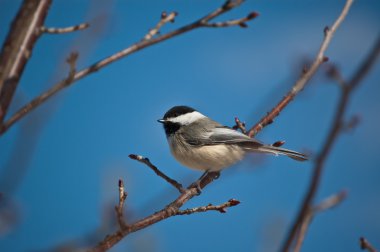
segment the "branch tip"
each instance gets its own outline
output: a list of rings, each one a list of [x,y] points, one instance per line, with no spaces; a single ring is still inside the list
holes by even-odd
[[[233,199],[231,199],[227,202],[229,202],[231,206],[236,206],[240,204],[241,202],[239,200]]]
[[[255,18],[259,16],[261,14],[259,13],[254,11],[252,12],[247,15],[247,19],[250,20]]]
[[[285,141],[277,141],[271,145],[274,147],[280,147],[285,144]]]
[[[360,247],[362,250],[366,250],[370,252],[375,252],[377,251],[367,239],[363,237],[360,237],[359,241],[360,245]]]
[[[325,36],[327,36],[330,30],[329,26],[325,26],[323,31]]]

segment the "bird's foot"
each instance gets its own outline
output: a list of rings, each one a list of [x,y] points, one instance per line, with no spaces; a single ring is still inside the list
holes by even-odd
[[[213,172],[209,172],[211,173],[215,176],[214,177],[213,179],[215,180],[219,179],[220,175],[220,171],[217,171]]]
[[[202,192],[202,190],[200,184],[201,180],[199,178],[198,180],[191,184],[190,187],[191,188],[196,188],[197,192],[197,196],[199,196]]]

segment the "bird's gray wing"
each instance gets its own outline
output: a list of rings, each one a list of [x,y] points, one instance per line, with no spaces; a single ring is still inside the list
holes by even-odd
[[[202,146],[222,144],[237,144],[242,146],[249,145],[254,145],[261,146],[262,144],[258,141],[247,136],[239,132],[228,127],[222,126],[218,126],[210,130],[202,129],[200,134],[193,134],[191,135],[187,134],[183,135],[186,142],[194,146]]]

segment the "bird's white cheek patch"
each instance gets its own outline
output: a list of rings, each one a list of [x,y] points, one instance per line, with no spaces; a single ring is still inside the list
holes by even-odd
[[[169,118],[168,120],[171,122],[175,123],[179,123],[182,125],[187,125],[192,123],[202,118],[204,118],[206,117],[202,114],[196,111],[192,111],[194,112],[184,114],[174,118]]]

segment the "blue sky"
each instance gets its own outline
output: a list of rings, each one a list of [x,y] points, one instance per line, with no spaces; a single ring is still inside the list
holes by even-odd
[[[322,39],[323,28],[334,21],[345,1],[273,1],[247,1],[241,6],[218,19],[223,20],[241,17],[252,11],[257,11],[262,15],[249,24],[249,28],[200,29],[138,52],[84,79],[55,97],[29,115],[0,138],[0,189],[11,201],[10,208],[18,222],[1,232],[0,251],[45,251],[72,240],[81,239],[101,226],[106,216],[114,217],[112,208],[117,202],[117,179],[124,178],[128,192],[127,211],[130,221],[137,220],[163,207],[177,196],[177,192],[142,165],[129,159],[127,154],[134,153],[144,155],[169,175],[184,183],[189,183],[201,174],[181,166],[170,154],[161,125],[156,122],[171,106],[182,104],[191,106],[225,125],[232,125],[235,115],[252,126],[276,103],[297,78],[304,60],[315,56]],[[189,202],[185,207],[222,203],[233,197],[243,202],[223,215],[214,212],[171,218],[130,236],[118,244],[112,251],[178,251],[194,251],[202,247],[204,251],[276,251],[296,213],[305,192],[311,174],[312,162],[300,163],[283,157],[249,156],[241,163],[223,172],[220,179],[205,189],[201,196]],[[165,25],[163,33],[193,21],[221,5],[224,1],[106,1],[54,1],[46,25],[60,27],[91,21],[92,27],[86,31],[63,35],[45,35],[39,40],[24,74],[11,109],[11,113],[67,74],[65,59],[72,50],[79,50],[78,68],[82,68],[140,40],[158,20],[163,10],[179,12],[176,23]],[[321,213],[314,220],[304,243],[304,251],[358,251],[358,237],[365,236],[380,248],[379,156],[377,149],[380,142],[379,92],[380,63],[367,77],[355,94],[349,106],[348,116],[358,115],[361,119],[358,127],[340,136],[327,162],[317,202],[343,189],[348,190],[348,198],[337,208]],[[337,86],[325,77],[322,68],[309,85],[286,109],[275,122],[258,135],[259,140],[270,143],[286,139],[285,147],[301,151],[317,152],[322,144],[330,125],[339,93]],[[375,0],[363,0],[355,2],[346,20],[336,34],[327,52],[330,61],[337,64],[346,78],[351,76],[380,33],[380,3]],[[4,40],[10,23],[21,1],[2,0],[0,39]],[[4,183],[4,170],[21,171]],[[100,236],[89,244],[94,244],[107,233],[100,231]]]

